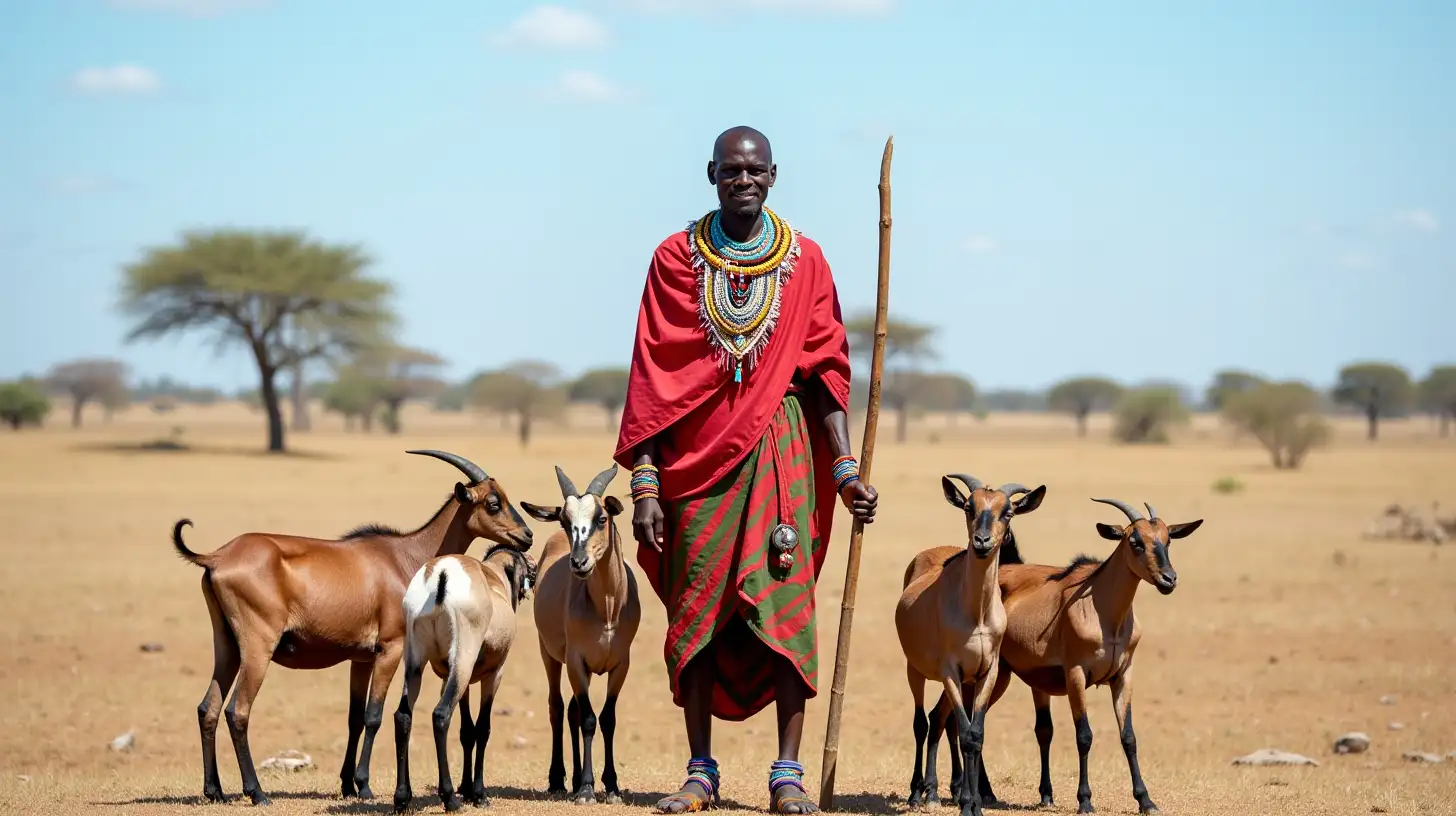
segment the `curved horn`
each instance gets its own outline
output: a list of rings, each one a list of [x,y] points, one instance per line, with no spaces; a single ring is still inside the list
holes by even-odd
[[[556,466],[555,468],[560,488],[562,492],[563,498],[575,497],[580,495],[577,491],[572,482],[566,475],[560,467]]]
[[[1151,520],[1157,517],[1157,514],[1154,508],[1149,504],[1145,503],[1148,513],[1148,519]]]
[[[1135,522],[1142,519],[1139,513],[1132,507],[1126,503],[1115,499],[1108,499],[1092,498],[1092,501],[1103,503],[1113,506],[1124,512],[1130,521]]]
[[[618,465],[614,463],[609,469],[603,471],[596,476],[589,485],[587,492],[598,497],[602,496],[604,491],[607,486],[614,478],[618,471]]]
[[[965,484],[969,491],[973,492],[984,487],[983,483],[978,479],[972,476],[965,474],[947,474],[948,478],[956,479]]]
[[[1029,493],[1030,489],[1019,483],[1008,483],[1001,486],[999,490],[1009,498],[1019,493]]]
[[[433,457],[453,465],[468,477],[472,486],[488,481],[490,477],[482,468],[465,458],[458,455],[438,450],[426,449],[424,450],[410,450],[406,453]]]

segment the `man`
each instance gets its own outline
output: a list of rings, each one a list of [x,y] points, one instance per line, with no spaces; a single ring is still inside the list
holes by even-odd
[[[836,497],[867,524],[878,506],[875,490],[859,480],[846,420],[850,373],[847,338],[830,269],[817,244],[799,234],[763,204],[777,176],[769,141],[753,128],[735,127],[718,136],[707,170],[721,206],[659,245],[650,264],[639,314],[629,384],[615,460],[631,470],[638,560],[667,611],[666,659],[675,703],[683,708],[691,756],[682,790],[657,803],[663,813],[703,810],[718,799],[719,773],[711,748],[711,719],[741,721],[776,702],[780,759],[769,768],[770,810],[801,815],[817,810],[807,796],[798,759],[805,701],[816,695],[818,658],[814,590],[826,553]]]

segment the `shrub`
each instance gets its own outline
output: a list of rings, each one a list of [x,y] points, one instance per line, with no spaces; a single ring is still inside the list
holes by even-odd
[[[1270,454],[1275,468],[1297,470],[1310,450],[1326,442],[1329,436],[1329,425],[1319,411],[1320,394],[1301,382],[1265,383],[1246,392],[1233,395],[1226,401],[1222,413],[1227,421],[1258,439]]]
[[[1115,439],[1124,443],[1165,443],[1169,441],[1168,430],[1172,425],[1186,423],[1189,417],[1189,412],[1178,389],[1170,386],[1147,386],[1126,391],[1117,404],[1113,434]]]

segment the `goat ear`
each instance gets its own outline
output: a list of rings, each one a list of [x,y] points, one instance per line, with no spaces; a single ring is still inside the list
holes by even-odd
[[[470,488],[461,482],[456,482],[454,489],[454,495],[457,501],[465,505],[472,505],[476,503],[474,498],[471,494]]]
[[[1032,491],[1024,495],[1016,502],[1014,513],[1018,515],[1029,513],[1037,509],[1043,501],[1046,491],[1046,485],[1041,485]]]
[[[546,507],[535,505],[521,500],[520,504],[527,514],[539,521],[548,522],[557,522],[560,518],[560,507]]]
[[[1115,541],[1121,540],[1124,530],[1122,526],[1101,523],[1097,523],[1096,526],[1097,531],[1102,538]]]
[[[958,486],[947,477],[943,476],[941,482],[945,498],[950,504],[958,509],[965,509],[967,498],[960,490]]]
[[[610,516],[617,516],[622,512],[623,506],[620,500],[615,496],[606,496],[603,500],[604,507]]]
[[[1202,525],[1204,519],[1199,519],[1191,522],[1177,524],[1169,526],[1169,539],[1181,539],[1191,534]]]

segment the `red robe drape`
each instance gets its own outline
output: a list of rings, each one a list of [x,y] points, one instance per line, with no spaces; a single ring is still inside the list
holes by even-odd
[[[734,383],[732,368],[725,368],[704,333],[698,312],[698,277],[690,262],[689,233],[677,232],[659,244],[650,263],[640,306],[625,405],[614,460],[630,472],[635,446],[657,436],[660,446],[659,474],[663,499],[686,499],[707,490],[741,462],[757,445],[796,374],[805,379],[817,376],[840,407],[847,410],[850,385],[849,347],[831,271],[817,242],[799,235],[800,255],[781,293],[780,316],[767,344],[752,369],[745,366],[742,383]],[[815,451],[817,530],[827,543],[837,499],[821,417],[814,416],[809,423]]]

